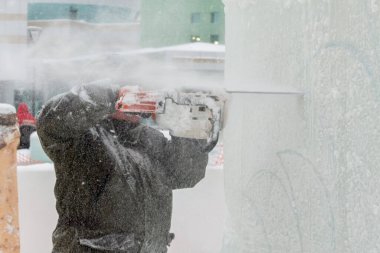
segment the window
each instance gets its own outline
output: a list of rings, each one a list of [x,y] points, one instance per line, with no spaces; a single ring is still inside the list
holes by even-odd
[[[69,11],[70,17],[70,19],[75,20],[77,19],[78,15],[78,9],[72,6],[71,5]]]
[[[220,20],[220,13],[218,12],[211,12],[211,23],[218,23]]]
[[[191,42],[200,42],[201,40],[200,36],[196,35],[192,35],[191,38]]]
[[[214,44],[219,44],[219,35],[213,34],[210,36],[210,42]]]
[[[42,28],[33,26],[28,26],[27,29],[27,33],[28,43],[33,43],[37,42],[41,34],[42,30]]]
[[[191,23],[200,23],[201,19],[201,14],[199,13],[192,13],[191,16]]]

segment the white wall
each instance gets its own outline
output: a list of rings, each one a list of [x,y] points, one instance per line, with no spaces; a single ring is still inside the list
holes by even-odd
[[[226,87],[231,91],[259,91],[264,93],[232,93],[224,137],[225,143],[226,198],[229,213],[223,252],[233,253],[252,252],[289,252],[293,253],[302,252],[380,252],[380,175],[379,171],[380,134],[379,96],[380,74],[380,19],[380,1],[344,0],[332,0],[326,1],[226,0]],[[264,92],[303,91],[305,95],[293,94],[265,94]]]
[[[58,216],[55,209],[55,199],[54,192],[55,176],[52,164],[38,164],[40,165],[24,166],[18,166],[18,182],[19,204],[20,239],[21,253],[44,253],[51,252],[52,248],[52,233],[55,228],[57,222]]]

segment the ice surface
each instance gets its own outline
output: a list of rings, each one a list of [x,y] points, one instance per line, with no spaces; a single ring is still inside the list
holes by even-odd
[[[252,91],[275,87],[280,91],[289,88],[304,91],[304,95],[298,94],[270,94],[236,93],[232,95],[224,136],[226,198],[229,216],[222,253],[269,252],[284,253],[311,252],[380,252],[380,214],[379,210],[380,192],[379,154],[380,150],[380,123],[379,106],[380,58],[378,1],[345,0],[317,1],[236,0],[238,1],[225,1],[227,26],[226,77],[227,88]]]

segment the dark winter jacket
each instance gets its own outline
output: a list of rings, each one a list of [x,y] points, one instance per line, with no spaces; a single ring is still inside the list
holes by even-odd
[[[192,187],[204,177],[208,156],[203,150],[204,141],[172,137],[170,142],[159,131],[140,125],[132,125],[112,119],[108,116],[113,112],[117,94],[116,90],[92,86],[81,86],[70,92],[57,96],[49,101],[38,118],[37,129],[43,148],[55,164],[56,178],[55,192],[59,217],[58,223],[53,235],[54,253],[108,252],[149,253],[165,253],[172,237],[169,233],[172,207],[172,189]]]

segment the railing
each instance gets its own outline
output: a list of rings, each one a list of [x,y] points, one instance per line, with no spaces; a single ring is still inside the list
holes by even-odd
[[[35,160],[31,158],[30,153],[26,152],[17,152],[17,165],[20,166],[31,165],[35,164],[42,163],[41,161]]]

